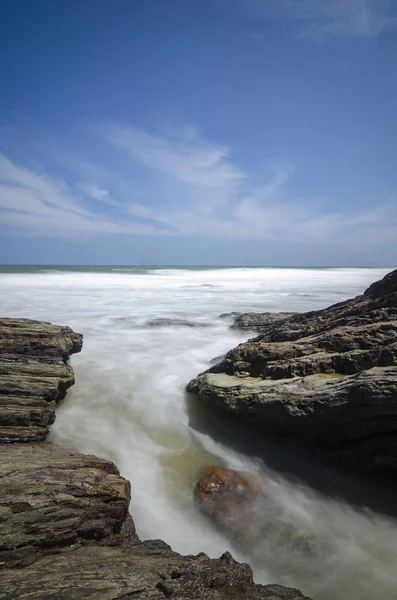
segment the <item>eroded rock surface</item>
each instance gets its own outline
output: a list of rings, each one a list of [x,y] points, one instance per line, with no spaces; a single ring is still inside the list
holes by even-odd
[[[193,557],[181,557],[164,544],[146,542],[130,548],[99,546],[72,549],[68,552],[43,558],[23,569],[1,571],[0,600],[28,599],[33,600],[163,600],[169,598],[176,600],[310,600],[297,590],[276,585],[254,585],[252,578],[252,571],[248,565],[236,563],[228,552],[218,559],[210,559],[204,554]]]
[[[65,397],[67,390],[74,382],[73,370],[67,363],[72,353],[80,352],[82,345],[82,336],[73,332],[71,328],[53,325],[49,323],[22,319],[0,319],[0,443],[41,441],[45,439],[54,420],[56,403]]]
[[[16,444],[11,447],[0,445],[0,513],[2,521],[1,530],[0,562],[13,567],[19,567],[35,561],[41,554],[59,550],[74,544],[105,540],[118,533],[127,517],[130,498],[130,486],[128,481],[121,477],[114,464],[99,458],[71,452],[46,443],[42,444]]]
[[[331,460],[348,467],[366,471],[372,470],[397,469],[397,271],[393,271],[381,281],[374,284],[362,295],[319,311],[301,314],[264,326],[261,335],[238,346],[227,354],[223,360],[189,383],[188,391],[197,392],[203,400],[223,408],[261,427],[266,434],[280,434],[300,440],[326,454]]]

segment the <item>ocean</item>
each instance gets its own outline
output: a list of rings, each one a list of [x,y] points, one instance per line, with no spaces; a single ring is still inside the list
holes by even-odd
[[[316,467],[308,478],[304,469],[277,468],[276,448],[258,455],[244,450],[244,443],[234,445],[210,427],[196,427],[194,401],[183,391],[189,380],[208,367],[211,361],[254,334],[230,329],[232,318],[219,318],[219,314],[228,312],[303,311],[319,309],[361,293],[374,281],[382,277],[391,269],[349,268],[137,267],[9,266],[0,268],[0,315],[45,320],[69,326],[84,335],[83,352],[71,358],[77,382],[59,408],[51,436],[53,442],[110,459],[131,482],[132,491],[131,512],[141,539],[162,538],[178,552],[194,554],[202,551],[216,557],[228,549],[238,559],[252,564],[256,582],[291,585],[317,600],[395,600],[397,596],[397,519],[376,507],[369,488],[363,486],[360,498],[349,499],[349,479]],[[314,554],[289,550],[271,534],[253,552],[242,553],[197,510],[192,500],[193,488],[203,467],[214,464],[264,473],[278,483],[280,502],[275,519],[319,541]]]

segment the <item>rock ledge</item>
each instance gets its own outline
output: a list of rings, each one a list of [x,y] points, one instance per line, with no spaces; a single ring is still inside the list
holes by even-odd
[[[372,285],[360,296],[319,311],[300,314],[261,326],[262,334],[238,346],[226,354],[223,360],[189,383],[187,390],[198,394],[203,401],[223,409],[255,425],[266,435],[284,436],[317,450],[331,461],[352,469],[362,471],[381,471],[397,469],[397,270]]]

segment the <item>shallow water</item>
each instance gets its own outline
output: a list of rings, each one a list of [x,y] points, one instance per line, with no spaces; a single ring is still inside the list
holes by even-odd
[[[304,466],[292,479],[276,460],[279,451],[269,447],[260,452],[242,450],[245,444],[234,445],[205,424],[194,429],[195,398],[187,402],[183,387],[196,374],[208,367],[210,361],[247,338],[248,334],[229,329],[230,321],[217,318],[220,313],[236,311],[300,311],[318,309],[360,293],[371,283],[385,274],[388,269],[203,269],[107,268],[62,270],[51,268],[0,270],[0,311],[2,315],[35,318],[69,325],[84,335],[84,352],[71,358],[77,381],[60,407],[51,437],[54,441],[112,459],[132,484],[131,511],[141,538],[162,538],[181,553],[205,552],[216,557],[228,548],[236,557],[252,563],[257,582],[276,582],[297,587],[316,600],[395,600],[397,596],[397,519],[357,506],[369,504],[365,490],[360,501],[343,501],[337,477],[325,469],[315,476],[325,484],[319,486],[306,475]],[[254,506],[252,520],[260,524],[267,509],[271,521],[278,525],[256,542],[248,556],[238,550],[195,509],[192,500],[192,491],[201,468],[215,463],[261,472],[271,477],[277,486],[279,502],[276,507]],[[291,550],[280,538],[286,526],[315,541],[313,553]]]

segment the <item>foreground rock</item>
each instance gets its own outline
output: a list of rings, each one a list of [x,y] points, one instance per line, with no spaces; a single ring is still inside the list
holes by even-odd
[[[46,557],[23,569],[1,571],[1,600],[21,599],[38,600],[86,600],[163,600],[169,598],[176,600],[309,600],[297,590],[276,585],[255,585],[252,580],[252,571],[248,565],[236,563],[228,552],[218,559],[210,559],[204,555],[193,557],[181,557],[164,544],[156,542],[147,542],[129,548],[102,546],[78,548],[65,553]]]
[[[284,435],[317,449],[338,464],[363,471],[396,470],[397,463],[397,271],[393,271],[382,280],[374,284],[362,295],[324,310],[301,314],[267,325],[260,336],[238,346],[227,354],[223,360],[189,383],[188,391],[197,392],[203,400],[228,411],[258,426],[268,435]]]
[[[300,592],[279,586],[262,586],[254,584],[250,567],[245,564],[239,564],[227,553],[217,560],[211,560],[205,555],[182,557],[161,541],[140,542],[128,511],[130,499],[130,485],[118,472],[113,464],[95,457],[72,453],[48,444],[14,444],[0,447],[0,550],[1,580],[0,599],[71,599],[91,598],[102,600],[134,598],[141,599],[159,599],[163,598],[225,600],[232,598],[252,600],[304,600]]]
[[[122,526],[127,517],[130,498],[130,483],[122,478],[113,463],[95,457],[70,452],[49,444],[17,444],[11,447],[0,445],[0,497],[1,533],[0,562],[10,567],[19,567],[32,563],[43,554],[61,550],[77,543],[88,543],[94,541],[105,541],[121,531]]]
[[[236,563],[228,552],[218,559],[210,559],[204,555],[182,557],[161,540],[141,542],[136,534],[133,521],[128,512],[130,500],[130,483],[121,476],[113,463],[96,457],[84,455],[38,441],[45,438],[55,417],[55,406],[74,382],[72,369],[67,362],[71,354],[81,349],[82,337],[66,327],[25,320],[1,319],[0,324],[0,385],[1,389],[0,476],[0,600],[78,600],[89,598],[97,600],[157,600],[167,598],[178,600],[198,599],[219,600],[305,600],[299,591],[278,586],[263,586],[254,584],[249,565]]]
[[[0,443],[40,441],[45,439],[54,420],[56,403],[65,397],[67,390],[74,382],[73,370],[67,363],[72,353],[80,352],[82,345],[82,336],[73,332],[69,327],[62,327],[43,322],[34,321],[26,319],[0,319]]]

